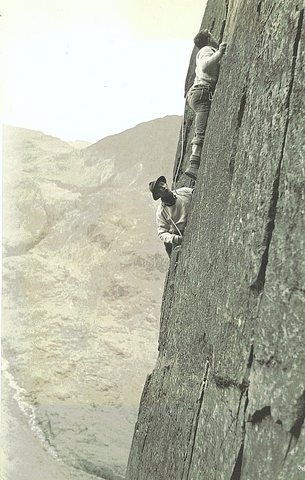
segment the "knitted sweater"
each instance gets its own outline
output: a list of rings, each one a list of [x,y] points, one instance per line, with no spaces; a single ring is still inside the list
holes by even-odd
[[[201,48],[197,54],[196,59],[195,77],[194,86],[198,84],[207,84],[214,88],[216,84],[219,72],[219,62],[222,57],[222,55],[219,50],[209,46],[204,46],[206,47]]]
[[[177,239],[183,232],[185,228],[190,207],[193,190],[192,188],[182,187],[173,192],[176,199],[175,204],[170,206],[166,205],[162,202],[158,207],[156,214],[156,219],[158,234],[159,238],[164,242],[173,244],[177,243]]]

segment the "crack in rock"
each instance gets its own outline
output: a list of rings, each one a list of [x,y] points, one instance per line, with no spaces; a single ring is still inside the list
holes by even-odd
[[[241,444],[230,480],[241,480],[241,473],[243,458],[244,447],[246,434],[246,414],[248,406],[249,400],[249,382],[250,372],[253,364],[254,356],[254,344],[251,345],[249,356],[247,363],[247,374],[242,383],[246,387],[242,391],[238,407],[236,422],[237,423],[239,415],[240,408],[243,396],[245,395],[245,402],[243,415],[242,434]]]
[[[249,385],[249,381],[243,380],[241,384],[234,379],[232,379],[227,377],[223,377],[219,375],[213,374],[213,378],[217,387],[223,389],[232,387],[240,389],[242,392],[246,390],[246,387],[247,389]]]
[[[301,432],[302,427],[304,423],[305,417],[305,392],[304,390],[302,394],[297,401],[296,408],[297,419],[295,421],[293,425],[290,430],[290,439],[284,459],[284,462],[292,448],[296,445],[299,439]]]
[[[182,480],[188,480],[189,478],[190,469],[192,461],[196,439],[200,414],[202,408],[204,396],[207,384],[210,365],[209,361],[207,359],[205,372],[203,380],[201,384],[200,390],[199,397],[197,401],[197,407],[194,414],[193,422],[192,427],[190,433],[189,441],[189,445],[183,470],[182,475]]]
[[[245,442],[246,430],[246,420],[245,422],[246,413],[249,401],[248,396],[248,388],[246,391],[246,397],[244,409],[244,416],[242,428],[242,439],[238,455],[235,464],[230,480],[240,480],[241,478],[241,473],[243,458],[244,446]]]
[[[240,105],[237,118],[238,128],[240,128],[244,114],[247,97],[247,88],[245,85],[243,91],[242,96],[240,101]]]
[[[290,432],[298,441],[301,431],[302,427],[304,423],[305,417],[305,390],[300,397],[297,402],[296,412],[297,414],[297,418],[295,422],[290,431]]]
[[[220,44],[222,42],[225,28],[228,15],[229,5],[229,0],[226,0],[225,3],[225,17],[222,23],[220,34],[219,41]]]
[[[235,160],[237,153],[239,140],[240,130],[245,110],[247,99],[248,80],[249,76],[249,69],[246,74],[245,82],[242,91],[242,95],[240,99],[239,108],[237,115],[237,123],[236,128],[234,132],[232,142],[231,151],[228,164],[229,172],[232,179],[233,175],[235,166]],[[244,154],[244,160],[246,159],[247,153],[246,151]]]
[[[261,13],[262,0],[260,0],[257,6],[257,13],[259,17]]]
[[[275,220],[277,209],[277,204],[279,196],[279,191],[280,175],[286,142],[290,118],[290,104],[294,81],[297,57],[303,22],[304,10],[301,10],[299,17],[296,35],[293,48],[293,52],[291,70],[291,76],[285,104],[286,110],[286,119],[280,156],[273,183],[272,192],[267,218],[267,223],[265,229],[262,245],[264,247],[264,251],[262,255],[260,267],[255,281],[250,286],[250,291],[257,297],[264,289],[267,268],[269,256],[269,250],[275,225]]]

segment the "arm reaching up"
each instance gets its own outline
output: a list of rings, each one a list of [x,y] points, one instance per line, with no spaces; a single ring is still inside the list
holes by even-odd
[[[211,48],[207,49],[205,48],[201,50],[203,50],[202,55],[199,56],[198,60],[201,64],[201,68],[203,72],[213,66],[218,64],[221,59],[225,53],[226,52],[227,44],[225,43],[221,43],[218,50],[211,54],[212,50]]]

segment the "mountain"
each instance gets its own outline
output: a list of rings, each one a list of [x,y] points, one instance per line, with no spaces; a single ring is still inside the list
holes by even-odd
[[[80,140],[76,140],[74,141],[69,141],[68,144],[72,146],[74,148],[78,149],[82,149],[88,147],[93,142],[84,141]]]
[[[171,139],[175,138],[177,143],[181,121],[181,117],[177,116],[167,116],[157,121],[153,120],[136,126],[117,135],[110,136],[90,146],[83,152],[86,159],[86,164],[98,163],[103,165],[103,161],[111,160],[112,170],[114,176],[119,172],[120,176],[123,171],[127,172],[127,167],[137,167],[134,171],[134,176],[131,176],[130,181],[137,181],[138,178],[146,183],[153,178],[162,174],[170,178],[172,174],[172,167],[176,151],[176,146]],[[115,155],[113,155],[115,146]]]
[[[157,238],[155,224],[155,204],[147,187],[147,182],[163,173],[170,175],[181,119],[177,117],[166,117],[139,125],[123,133],[106,138],[82,150],[77,150],[67,143],[39,132],[7,126],[4,131],[4,203],[3,322],[2,331],[4,356],[8,363],[8,374],[21,401],[26,403],[30,423],[61,461],[84,474],[114,479],[123,477],[143,383],[155,360],[157,349],[158,323],[162,286],[168,263],[162,244]],[[10,431],[5,435],[9,443]]]

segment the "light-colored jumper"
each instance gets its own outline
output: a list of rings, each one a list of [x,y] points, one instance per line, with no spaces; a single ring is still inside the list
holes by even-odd
[[[221,51],[209,46],[205,46],[199,50],[196,57],[195,80],[193,86],[200,84],[207,85],[211,86],[213,88],[215,87],[219,73],[219,62],[222,57]]]
[[[156,219],[158,234],[159,238],[165,243],[178,244],[178,238],[182,235],[185,228],[190,207],[193,189],[188,187],[183,187],[174,191],[174,193],[176,200],[174,205],[165,205],[162,201],[158,206],[156,214]]]

